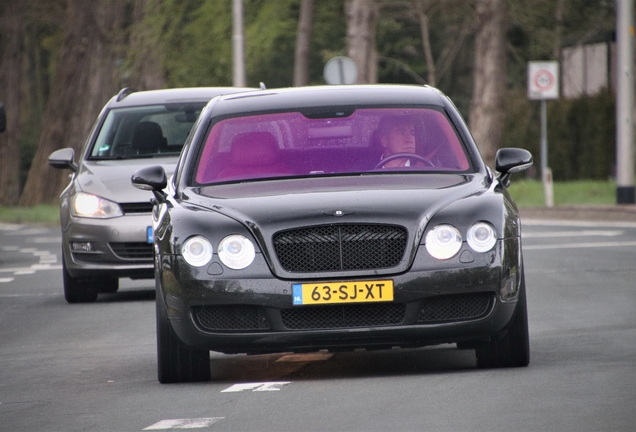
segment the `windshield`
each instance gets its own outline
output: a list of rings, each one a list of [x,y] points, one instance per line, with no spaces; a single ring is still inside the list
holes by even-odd
[[[466,152],[454,128],[444,113],[435,109],[411,109],[380,108],[376,109],[359,109],[352,112],[334,112],[327,118],[309,118],[298,112],[290,112],[240,117],[221,120],[213,126],[206,140],[196,171],[195,181],[200,185],[232,181],[263,179],[275,177],[295,177],[405,171],[426,172],[465,172],[471,167]]]
[[[90,153],[89,159],[121,159],[144,158],[179,155],[185,141],[193,125],[206,103],[202,103],[158,105],[113,109],[108,113]]]

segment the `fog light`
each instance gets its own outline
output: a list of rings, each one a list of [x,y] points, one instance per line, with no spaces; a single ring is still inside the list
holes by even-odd
[[[89,242],[70,242],[70,247],[73,252],[90,252],[94,250],[91,243]]]

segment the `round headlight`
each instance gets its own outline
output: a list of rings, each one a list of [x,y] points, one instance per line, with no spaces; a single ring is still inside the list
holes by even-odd
[[[462,243],[462,237],[458,230],[454,226],[448,225],[438,225],[428,232],[426,236],[425,243],[426,248],[430,255],[439,260],[443,260],[451,258],[457,254],[461,247]]]
[[[486,252],[492,249],[496,242],[496,237],[494,229],[491,225],[485,222],[477,222],[470,227],[467,234],[467,241],[469,246],[476,252]]]
[[[241,235],[230,235],[222,240],[219,245],[218,255],[223,264],[232,269],[236,269],[237,270],[245,268],[251,264],[255,257],[255,249],[253,243],[247,238]]]
[[[205,265],[211,260],[213,253],[213,249],[211,244],[205,237],[199,236],[194,236],[187,239],[182,246],[182,255],[187,263],[195,267],[199,267]]]

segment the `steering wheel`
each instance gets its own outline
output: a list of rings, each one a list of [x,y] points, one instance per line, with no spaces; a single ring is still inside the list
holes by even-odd
[[[434,164],[428,159],[419,155],[410,153],[397,153],[387,157],[382,160],[376,165],[374,169],[378,169],[383,167],[389,162],[393,160],[405,158],[412,160],[420,161],[428,166],[434,167]]]

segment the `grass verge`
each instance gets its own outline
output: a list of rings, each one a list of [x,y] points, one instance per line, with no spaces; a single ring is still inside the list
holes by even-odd
[[[583,181],[559,182],[554,183],[553,189],[555,206],[586,205],[611,205],[616,204],[616,183],[612,181],[597,181],[585,180]],[[510,193],[519,207],[541,207],[545,206],[545,200],[544,196],[543,185],[540,181],[530,180],[517,180],[513,179],[509,188]]]
[[[31,207],[14,207],[0,206],[0,222],[22,224],[36,224],[54,226],[59,226],[60,222],[58,205],[42,204]]]

